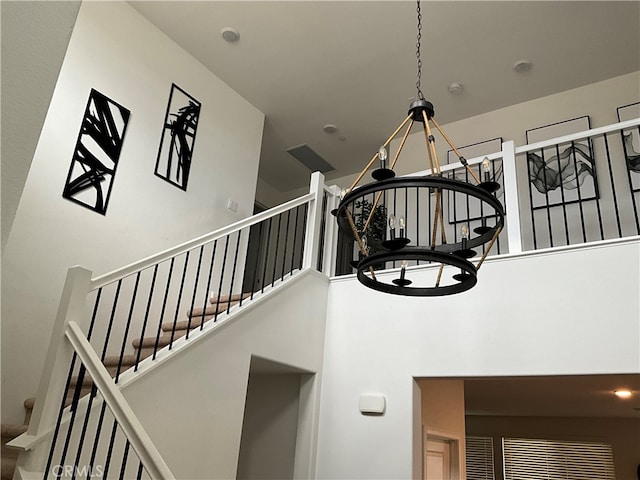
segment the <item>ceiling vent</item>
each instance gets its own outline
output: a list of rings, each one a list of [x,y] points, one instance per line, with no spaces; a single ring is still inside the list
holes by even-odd
[[[325,173],[336,169],[306,144],[297,146],[287,149],[287,152],[295,158],[310,170],[313,172],[318,171]]]

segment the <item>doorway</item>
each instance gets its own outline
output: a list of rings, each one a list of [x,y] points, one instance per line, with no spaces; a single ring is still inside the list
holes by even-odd
[[[269,479],[287,480],[295,478],[304,478],[313,463],[309,436],[314,430],[310,425],[314,420],[313,398],[315,394],[315,374],[291,366],[253,356],[250,368],[241,437],[236,479],[264,480]]]
[[[459,469],[460,451],[459,438],[448,434],[428,430],[425,436],[424,443],[425,447],[424,452],[424,480],[458,480],[461,478]]]

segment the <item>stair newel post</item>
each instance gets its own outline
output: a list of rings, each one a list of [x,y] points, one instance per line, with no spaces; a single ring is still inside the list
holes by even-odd
[[[68,270],[57,313],[32,414],[27,432],[8,444],[12,447],[22,450],[18,463],[18,469],[24,472],[42,472],[46,465],[50,444],[45,439],[49,439],[57,421],[61,401],[65,394],[66,382],[74,350],[64,336],[70,322],[75,322],[81,325],[85,324],[87,319],[86,300],[91,287],[91,271],[76,265]]]
[[[516,171],[516,155],[515,146],[513,141],[507,141],[502,143],[502,149],[503,155],[502,162],[504,175],[505,209],[508,214],[506,222],[506,227],[508,235],[508,243],[509,253],[522,253],[521,225],[519,204],[518,187]]]
[[[310,186],[310,193],[314,194],[315,198],[311,201],[307,215],[305,239],[302,268],[304,269],[311,268],[315,268],[318,260],[322,217],[322,201],[324,190],[324,175],[320,172],[315,172],[311,175]]]
[[[328,198],[324,222],[326,222],[325,228],[324,249],[323,273],[328,276],[335,276],[335,269],[337,253],[337,245],[338,241],[337,236],[337,224],[330,212],[338,208],[340,201],[340,193],[341,189],[336,185],[329,187],[330,194]]]

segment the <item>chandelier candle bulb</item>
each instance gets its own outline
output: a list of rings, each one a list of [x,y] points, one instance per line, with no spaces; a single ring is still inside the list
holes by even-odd
[[[485,181],[486,182],[490,181],[490,163],[489,158],[485,157],[482,163],[482,169],[484,173]]]
[[[399,220],[399,234],[400,238],[404,238],[405,236],[405,224],[404,217],[400,217]]]
[[[389,219],[390,237],[392,240],[395,239],[395,216],[390,214]]]
[[[380,168],[382,169],[386,169],[387,167],[387,162],[388,154],[386,149],[383,145],[379,150],[378,152],[378,156],[380,160]]]
[[[400,279],[403,280],[405,279],[406,272],[407,262],[408,261],[404,260],[401,266]]]

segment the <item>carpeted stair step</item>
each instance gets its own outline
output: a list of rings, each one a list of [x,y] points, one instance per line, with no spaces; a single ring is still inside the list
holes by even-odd
[[[5,444],[27,431],[28,427],[27,425],[8,424],[1,424],[1,431],[2,442],[1,453],[1,480],[8,480],[12,479],[14,473],[19,452],[16,450],[10,449]]]
[[[28,425],[8,424],[1,424],[1,432],[2,442],[3,446],[9,441],[15,438],[28,430]]]
[[[170,338],[172,330],[175,331],[174,339],[184,335],[187,329],[194,330],[192,329],[199,328],[202,324],[207,322],[215,317],[214,315],[204,315],[204,320],[202,316],[193,317],[189,320],[180,321],[175,323],[175,330],[173,322],[167,322],[162,324],[162,328],[164,335]]]
[[[215,303],[205,308],[199,307],[195,307],[192,309],[186,311],[186,316],[193,319],[198,318],[199,320],[203,316],[211,316],[222,313],[226,312],[230,308],[234,306],[240,302],[238,301],[231,301],[217,304]]]
[[[134,349],[145,348],[154,348],[157,343],[158,350],[170,344],[171,340],[170,336],[164,335],[160,335],[157,339],[154,337],[146,337],[141,340],[138,338],[134,339],[132,342]]]
[[[223,303],[234,302],[238,302],[242,299],[245,299],[251,296],[251,292],[247,293],[239,294],[234,294],[230,296],[228,295],[223,295],[219,297],[210,297],[210,304]]]
[[[105,358],[103,363],[109,372],[112,377],[114,377],[118,370],[118,366],[121,361],[120,370],[120,374],[136,364],[137,354],[129,354],[123,356],[121,360],[119,356],[108,356]],[[139,359],[142,360],[142,354]]]

